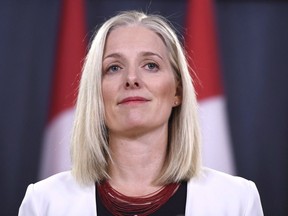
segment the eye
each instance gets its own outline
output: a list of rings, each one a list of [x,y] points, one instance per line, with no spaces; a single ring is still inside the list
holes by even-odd
[[[159,66],[155,63],[154,63],[150,62],[152,63],[148,63],[143,67],[146,69],[152,71],[158,71],[159,70]]]
[[[122,68],[120,66],[116,65],[112,65],[108,67],[106,71],[108,73],[114,73],[120,70]]]

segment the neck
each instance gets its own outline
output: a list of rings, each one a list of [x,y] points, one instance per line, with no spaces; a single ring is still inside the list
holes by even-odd
[[[117,190],[127,195],[144,195],[152,192],[158,189],[160,187],[153,184],[155,181],[162,169],[165,160],[168,140],[167,128],[161,128],[152,132],[131,137],[127,137],[111,133],[109,135],[109,145],[113,161],[110,162],[109,170],[110,178],[110,184]]]

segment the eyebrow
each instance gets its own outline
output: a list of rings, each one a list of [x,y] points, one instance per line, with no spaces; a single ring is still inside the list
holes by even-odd
[[[146,52],[141,52],[142,56],[146,57],[149,56],[156,56],[163,60],[162,56],[156,53],[152,52],[148,52],[150,51]]]
[[[140,56],[141,55],[145,57],[152,56],[156,56],[161,59],[163,60],[163,57],[160,55],[156,53],[148,51],[142,51],[144,52],[140,52]],[[107,58],[123,58],[123,55],[120,53],[116,53],[118,52],[110,54],[106,56],[105,55],[103,59],[105,60]]]

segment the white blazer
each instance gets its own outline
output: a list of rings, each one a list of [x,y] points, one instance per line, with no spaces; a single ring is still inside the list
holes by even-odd
[[[187,187],[187,194],[185,216],[263,216],[259,194],[254,183],[240,177],[235,177],[205,167],[199,176],[189,181]],[[96,208],[95,185],[85,186],[79,185],[69,171],[57,174],[35,184],[29,185],[24,198],[20,207],[18,216],[97,216]]]

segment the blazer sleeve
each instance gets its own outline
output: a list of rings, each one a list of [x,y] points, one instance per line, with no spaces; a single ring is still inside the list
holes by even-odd
[[[264,214],[263,212],[261,203],[260,198],[258,191],[254,182],[250,181],[249,182],[249,192],[250,194],[248,200],[247,207],[245,212],[245,216],[263,216]]]
[[[37,202],[34,195],[34,184],[30,184],[27,189],[26,192],[26,193],[19,209],[18,216],[38,216],[40,215],[38,210],[37,207]]]

